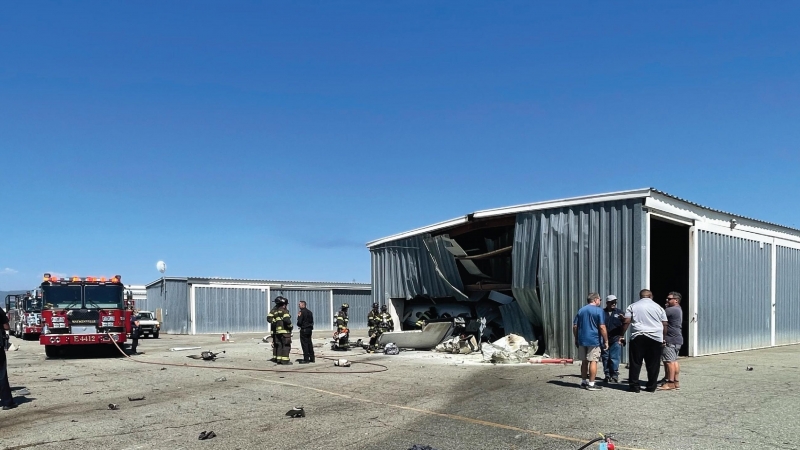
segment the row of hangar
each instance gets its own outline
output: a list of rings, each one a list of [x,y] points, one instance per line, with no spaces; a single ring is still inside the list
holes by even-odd
[[[660,304],[671,290],[683,294],[684,325],[683,355],[694,356],[800,343],[800,230],[709,208],[652,188],[648,188],[483,210],[367,243],[371,258],[371,284],[192,278],[163,278],[146,285],[146,298],[138,302],[140,309],[155,311],[161,318],[165,333],[266,332],[265,318],[274,296],[288,297],[291,314],[296,314],[297,301],[305,300],[315,315],[316,330],[333,330],[333,315],[342,303],[349,303],[351,328],[364,328],[371,303],[388,304],[396,323],[409,330],[422,312],[439,321],[462,317],[469,323],[485,317],[484,337],[491,340],[513,333],[538,341],[540,350],[554,357],[576,357],[572,339],[572,319],[590,291],[618,296],[622,310],[637,299],[640,289],[649,288]]]

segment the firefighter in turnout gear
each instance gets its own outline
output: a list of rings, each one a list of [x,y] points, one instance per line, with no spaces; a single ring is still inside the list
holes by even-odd
[[[415,325],[420,329],[424,328],[425,325],[433,319],[437,317],[435,307],[431,306],[428,311],[422,312],[418,312],[416,315],[418,319]]]
[[[269,361],[278,363],[278,344],[277,342],[278,336],[276,336],[277,325],[274,323],[276,315],[280,309],[280,305],[284,300],[288,305],[288,300],[281,296],[274,298],[275,306],[268,314],[267,317],[267,321],[270,325],[270,329],[272,340],[272,347],[273,353],[272,357]]]
[[[349,321],[348,314],[349,304],[343,303],[340,310],[334,318],[334,325],[336,329],[333,336],[334,342],[333,340],[332,350],[344,349],[344,350],[348,349],[349,331],[348,325]]]
[[[388,311],[387,305],[381,306],[381,311],[378,317],[376,335],[374,339],[376,344],[380,337],[383,333],[393,331],[394,327],[393,319]]]
[[[369,346],[367,351],[371,353],[375,352],[378,335],[378,328],[380,315],[378,303],[373,303],[372,310],[368,313],[367,322],[369,328],[368,333],[369,338],[370,336]]]
[[[275,342],[277,349],[277,364],[284,365],[291,365],[292,363],[289,358],[291,346],[291,336],[293,325],[292,317],[287,308],[288,300],[282,297],[276,298],[277,310],[273,315],[273,329]]]

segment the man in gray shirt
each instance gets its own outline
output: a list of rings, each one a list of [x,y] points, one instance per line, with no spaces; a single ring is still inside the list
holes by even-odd
[[[682,296],[677,292],[670,292],[667,297],[666,313],[668,324],[664,339],[665,343],[662,352],[662,359],[664,363],[665,373],[665,377],[661,385],[657,390],[665,390],[680,389],[679,379],[678,381],[679,371],[678,354],[683,343],[682,330],[682,310],[680,304]]]
[[[624,316],[623,335],[630,325],[632,330],[629,351],[629,374],[628,381],[632,392],[640,392],[639,378],[643,359],[646,367],[648,379],[646,386],[646,391],[655,392],[657,386],[662,348],[667,327],[667,319],[664,309],[652,300],[652,291],[643,288],[640,292],[640,299],[627,308]]]

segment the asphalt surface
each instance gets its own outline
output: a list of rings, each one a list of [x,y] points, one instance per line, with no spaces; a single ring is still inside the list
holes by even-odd
[[[8,353],[11,386],[16,392],[25,387],[31,394],[16,396],[21,405],[12,411],[0,411],[0,449],[169,449],[330,448],[400,450],[419,443],[441,449],[576,449],[600,432],[613,432],[621,449],[669,449],[800,448],[800,410],[795,394],[800,386],[798,345],[682,360],[682,390],[634,394],[624,385],[611,385],[596,393],[579,389],[579,365],[490,365],[457,356],[408,351],[396,356],[370,355],[362,351],[332,352],[323,339],[316,339],[318,363],[282,368],[266,361],[271,348],[254,335],[238,335],[232,343],[222,343],[218,336],[161,336],[160,340],[141,340],[139,363],[121,357],[98,354],[47,360],[39,343],[12,340],[21,350]],[[215,363],[187,358],[201,350],[171,352],[170,347],[201,346],[203,350],[227,350]],[[321,356],[344,357],[356,362],[349,368],[339,368]],[[291,407],[303,405],[308,416],[292,420],[284,415]],[[383,369],[357,362],[382,363],[389,370],[372,373],[355,373]],[[199,432],[214,430],[214,439],[198,441]],[[235,367],[287,371],[283,372],[231,370]],[[108,410],[109,403],[119,404],[119,410]]]

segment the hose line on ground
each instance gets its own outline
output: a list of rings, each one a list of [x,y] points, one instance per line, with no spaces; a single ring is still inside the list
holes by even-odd
[[[209,366],[194,364],[188,364],[170,363],[151,361],[145,361],[134,358],[127,354],[110,335],[111,334],[107,333],[111,341],[123,356],[130,360],[138,363],[162,366],[187,367],[223,370],[246,371],[263,372],[286,373],[315,374],[367,374],[388,371],[388,367],[382,364],[360,361],[349,361],[353,364],[360,364],[375,367],[375,369],[357,370],[312,370],[282,370],[266,368],[253,368],[229,366],[222,367],[218,366]],[[334,361],[340,358],[334,358],[322,356],[318,358]]]

